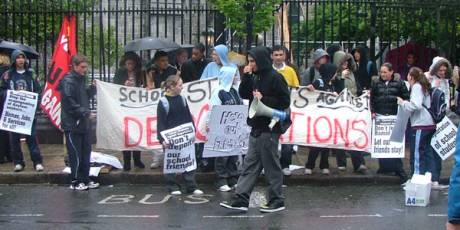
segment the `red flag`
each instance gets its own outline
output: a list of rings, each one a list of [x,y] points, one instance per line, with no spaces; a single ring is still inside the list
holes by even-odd
[[[62,25],[60,33],[55,45],[55,49],[52,58],[51,66],[47,75],[45,87],[42,93],[41,108],[55,126],[60,129],[61,121],[61,96],[57,88],[60,81],[65,74],[71,70],[71,57],[77,53],[76,42],[76,20],[75,16],[65,16]]]

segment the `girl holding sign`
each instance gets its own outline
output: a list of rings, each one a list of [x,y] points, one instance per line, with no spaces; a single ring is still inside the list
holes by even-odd
[[[162,89],[165,90],[165,100],[160,100],[157,109],[157,137],[164,149],[170,145],[166,142],[160,133],[165,130],[171,129],[176,127],[193,121],[189,108],[185,99],[181,94],[183,87],[183,82],[179,75],[170,75],[162,84]],[[196,195],[201,195],[204,193],[197,188],[195,177],[195,170],[191,171],[186,171],[181,174],[186,184],[186,192]],[[176,178],[176,174],[173,173],[169,174],[165,174],[166,185],[171,195],[181,195],[182,193]]]
[[[219,87],[214,90],[211,96],[210,102],[211,112],[212,110],[212,106],[219,105],[242,105],[243,103],[237,91],[234,87],[238,81],[238,69],[234,67],[225,66],[221,68],[219,75]],[[215,158],[215,170],[218,177],[216,184],[219,190],[223,192],[227,192],[231,191],[234,186],[236,186],[238,179],[238,171],[237,166],[238,156],[234,156],[218,157]]]

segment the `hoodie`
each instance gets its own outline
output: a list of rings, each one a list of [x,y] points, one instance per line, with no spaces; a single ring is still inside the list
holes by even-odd
[[[433,88],[438,88],[444,92],[445,96],[445,101],[447,105],[447,109],[450,109],[450,99],[451,97],[449,85],[449,80],[452,76],[452,72],[453,73],[451,64],[447,59],[438,56],[433,59],[433,62],[429,69],[429,71],[425,73]],[[445,78],[441,78],[437,76],[437,73],[442,64],[446,64],[447,66],[446,74]]]
[[[334,55],[334,63],[337,67],[337,72],[332,81],[336,92],[339,93],[346,88],[355,96],[359,96],[360,92],[359,88],[359,84],[356,80],[354,74],[356,70],[356,64],[352,55],[346,53],[342,51],[337,51]],[[345,70],[342,68],[342,64],[348,61],[349,75],[342,75],[342,72]]]
[[[214,49],[219,57],[221,62],[221,65],[217,64],[216,62],[212,62],[208,64],[207,65],[203,71],[200,80],[202,80],[217,77],[219,74],[220,70],[222,66],[230,66],[236,68],[237,68],[237,66],[229,61],[228,54],[229,50],[228,49],[225,45],[219,45],[215,47],[214,48]],[[239,77],[239,72],[238,75]]]
[[[311,84],[316,80],[320,80],[321,78],[321,76],[318,69],[315,68],[315,65],[313,65],[305,70],[302,74],[301,77],[301,85],[303,86],[307,86]],[[322,49],[319,49],[315,50],[312,57],[314,62],[315,63],[319,61],[319,59],[325,56],[329,57],[328,53],[324,50]],[[314,73],[314,76],[312,76],[312,73]],[[314,71],[312,70],[313,68],[314,70]]]
[[[23,55],[27,59],[25,53],[19,50],[14,50],[11,55],[11,59],[12,63],[7,73],[8,75],[8,79],[2,78],[1,89],[18,90],[25,90],[30,92],[34,92],[40,94],[41,90],[40,84],[34,78],[34,74],[33,70],[29,69],[28,63],[29,62],[25,61],[24,68],[25,71],[23,73],[19,73],[16,69],[16,59],[19,55]]]
[[[422,87],[419,83],[415,83],[411,88],[410,93],[410,101],[404,101],[401,105],[402,109],[410,113],[410,120],[412,128],[419,129],[435,129],[436,126],[431,115],[426,108],[429,108],[431,105],[431,99],[429,93],[424,92]]]
[[[251,74],[245,74],[242,78],[239,88],[239,93],[242,99],[248,99],[252,103],[254,90],[258,90],[262,95],[261,102],[271,108],[279,110],[284,110],[290,107],[290,92],[283,76],[275,70],[273,68],[269,50],[265,47],[258,47],[251,49],[248,53],[248,55],[255,59],[258,70]],[[257,116],[252,119],[248,118],[248,125],[252,127],[251,135],[256,136],[263,132],[271,132],[281,134],[282,132],[280,122],[277,123],[271,131],[268,126],[271,120],[272,119],[268,117]]]
[[[357,69],[355,74],[356,79],[359,83],[360,86],[366,89],[370,89],[372,76],[374,76],[378,75],[377,71],[375,67],[368,57],[368,51],[367,47],[360,45],[355,48],[351,53],[354,59],[354,55],[357,51],[360,55],[360,59],[359,62],[355,63],[357,64]]]

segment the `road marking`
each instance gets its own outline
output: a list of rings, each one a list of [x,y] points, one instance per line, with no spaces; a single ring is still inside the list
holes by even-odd
[[[96,217],[101,218],[159,218],[159,215],[99,215]]]
[[[235,215],[231,216],[203,216],[203,218],[262,218],[265,216],[261,215]]]
[[[44,214],[0,214],[0,217],[40,217],[44,216]]]
[[[428,217],[447,217],[447,215],[445,214],[428,214]]]
[[[379,214],[375,214],[373,215],[328,215],[320,216],[320,218],[351,218],[368,217],[383,217],[383,216]]]

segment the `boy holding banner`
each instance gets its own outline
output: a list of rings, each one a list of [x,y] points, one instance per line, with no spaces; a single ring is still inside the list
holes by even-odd
[[[29,67],[25,53],[19,50],[14,50],[11,56],[12,63],[10,69],[2,75],[1,84],[1,88],[4,90],[13,90],[33,92],[38,94],[42,91],[40,85],[33,75],[34,73]],[[37,139],[35,125],[36,127],[36,120],[34,119],[30,136],[26,136],[26,142],[36,171],[43,171],[42,158]],[[14,170],[16,172],[22,171],[25,166],[20,140],[22,135],[18,133],[11,132],[10,135],[11,156],[15,165]]]

